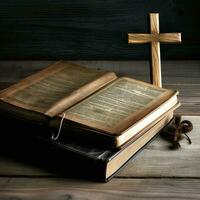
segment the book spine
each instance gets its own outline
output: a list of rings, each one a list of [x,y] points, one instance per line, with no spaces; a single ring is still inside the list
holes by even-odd
[[[6,153],[6,156],[13,156],[19,160],[21,160],[26,163],[39,167],[46,170],[49,173],[54,176],[72,178],[80,178],[98,181],[101,182],[105,182],[106,167],[107,163],[103,159],[99,159],[91,157],[89,157],[83,153],[73,150],[64,145],[59,144],[59,142],[50,139],[48,130],[45,127],[28,124],[29,123],[13,118],[4,116],[0,114],[0,118],[2,130],[0,134],[1,139],[0,142],[1,150]],[[6,125],[10,123],[10,127]]]
[[[51,146],[48,148],[51,149],[52,153],[52,160],[56,160],[56,165],[58,166],[62,166],[62,169],[59,170],[63,172],[63,175],[67,175],[69,174],[75,177],[93,180],[101,182],[105,182],[107,181],[106,176],[106,172],[107,164],[105,160],[92,157],[93,156],[88,156],[88,154],[84,154],[83,152],[77,150],[71,149],[63,144],[58,142],[59,141],[47,140],[42,140],[47,143],[46,144],[47,146]],[[41,141],[41,137],[39,140]]]

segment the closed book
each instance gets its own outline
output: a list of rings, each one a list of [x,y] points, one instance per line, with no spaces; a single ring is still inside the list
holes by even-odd
[[[147,145],[159,132],[173,117],[173,113],[171,112],[166,115],[156,123],[150,127],[145,129],[146,130],[141,131],[141,135],[135,140],[131,140],[124,145],[122,149],[114,149],[97,147],[93,145],[84,144],[83,142],[69,141],[64,143],[56,141],[53,141],[53,146],[64,150],[65,149],[74,153],[90,160],[90,162],[88,163],[84,161],[80,162],[80,166],[90,165],[90,176],[92,175],[93,177],[105,182],[111,179],[121,168],[127,164],[129,160],[135,156],[137,152],[141,151],[145,145]],[[72,161],[73,163],[73,158]]]
[[[109,181],[115,175],[127,164],[129,160],[134,158],[137,154],[140,151],[157,135],[161,129],[169,123],[173,116],[173,112],[176,107],[175,107],[160,117],[150,125],[146,127],[139,133],[137,139],[129,140],[121,149],[113,148],[109,148],[97,146],[93,144],[88,144],[79,140],[64,140],[66,141],[52,140],[43,136],[40,132],[45,132],[45,130],[37,127],[9,117],[1,119],[3,123],[4,129],[0,142],[1,146],[0,150],[2,151],[2,146],[6,146],[5,151],[3,155],[8,154],[9,156],[14,155],[14,159],[18,158],[18,162],[20,161],[48,170],[46,171],[54,176],[81,178],[104,182]],[[8,123],[12,123],[12,126],[7,126]],[[8,137],[5,141],[4,137]]]

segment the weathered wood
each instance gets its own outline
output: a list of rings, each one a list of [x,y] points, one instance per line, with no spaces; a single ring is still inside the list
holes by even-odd
[[[116,176],[119,177],[172,177],[183,177],[181,178],[191,177],[195,178],[200,177],[200,153],[199,155],[200,147],[200,136],[199,132],[200,128],[200,116],[185,116],[183,119],[191,120],[194,126],[194,129],[189,135],[192,141],[192,145],[188,144],[187,140],[182,140],[180,144],[182,145],[181,149],[174,151],[169,150],[170,143],[164,140],[160,137],[157,138],[143,150],[141,154],[140,154],[130,161],[126,167]],[[40,167],[35,166],[28,163],[24,162],[17,161],[10,157],[4,155],[0,157],[0,176],[31,176],[36,177],[40,176],[49,177],[54,177],[57,175],[55,173],[51,173]]]
[[[200,114],[199,104],[200,105],[199,103],[193,105],[189,104],[183,104],[182,102],[182,106],[176,110],[176,113],[182,115],[188,114],[189,115],[199,116]]]
[[[105,59],[115,59],[119,60],[124,59],[149,59],[149,52],[145,45],[131,45],[126,44],[127,36],[127,32],[147,32],[147,14],[151,11],[160,12],[160,24],[161,32],[172,31],[176,31],[184,33],[184,42],[180,45],[174,45],[169,48],[166,44],[162,46],[162,58],[167,59],[200,59],[200,30],[199,26],[200,22],[199,14],[200,6],[200,1],[196,0],[157,0],[139,1],[121,1],[112,0],[106,1],[98,0],[94,1],[70,0],[67,1],[63,0],[56,1],[40,0],[29,1],[25,0],[14,0],[16,1],[0,0],[0,25],[1,29],[0,36],[0,59],[54,59]]]
[[[158,40],[164,43],[175,43],[179,42],[180,44],[181,40],[181,33],[160,33],[158,38],[160,39]]]
[[[160,34],[159,25],[159,14],[157,13],[150,13],[150,34],[137,34],[129,33],[128,36],[128,43],[137,43],[135,44],[142,43],[151,43],[151,72],[152,70],[151,77],[151,83],[157,86],[162,87],[161,65],[160,46],[160,42],[172,43],[173,42],[181,42],[181,33],[168,33]]]
[[[200,106],[199,102],[200,96],[200,81],[199,77],[200,71],[200,61],[162,61],[162,71],[163,87],[179,90],[179,98],[182,104],[182,105],[177,111],[182,114],[186,115],[188,114],[192,115],[196,115],[200,113]],[[42,69],[55,61],[0,61],[0,89],[3,89],[25,77],[38,71]],[[141,80],[149,82],[149,69],[147,61],[69,61],[89,67],[93,68],[97,68],[107,70],[114,71],[121,76],[129,76]]]
[[[152,37],[151,46],[151,76],[152,74],[151,80],[152,84],[156,85],[157,86],[162,87],[162,83],[161,66],[160,47],[160,45],[159,38],[157,38],[154,36],[158,36],[160,31],[159,28],[159,14],[157,13],[153,14],[152,12],[150,15],[150,31],[151,33],[154,37]]]
[[[53,177],[56,175],[54,174],[49,172],[42,168],[34,166],[22,161],[3,155],[2,151],[1,153],[0,160],[0,177],[3,176],[9,176],[21,177],[19,176],[27,177],[31,176],[32,177]]]
[[[187,113],[198,116],[194,117],[185,115],[185,119],[190,119],[194,125],[194,131],[188,134],[192,140],[192,145],[189,145],[185,139],[181,141],[181,149],[174,151],[168,149],[169,143],[161,138],[157,138],[132,160],[128,164],[115,178],[106,184],[101,184],[79,179],[58,178],[57,174],[43,168],[14,157],[10,157],[2,152],[0,154],[0,199],[10,200],[13,199],[29,199],[33,200],[42,199],[131,199],[167,199],[171,198],[184,200],[185,199],[200,199],[200,153],[200,136],[199,132],[200,128],[200,81],[199,77],[200,71],[200,61],[163,61],[162,65],[164,86],[174,89],[177,89],[181,92],[179,98],[183,105],[176,111],[182,114]],[[0,61],[0,87],[5,87],[25,77],[38,71],[54,61]],[[112,70],[122,75],[126,75],[145,80],[149,80],[148,61],[75,61],[77,63],[94,68],[98,68]]]
[[[127,166],[126,170],[122,170],[119,174],[119,177],[161,177],[200,177],[200,154],[198,153],[200,150],[200,136],[199,132],[200,128],[200,116],[185,116],[183,119],[191,120],[193,124],[194,128],[192,132],[188,133],[193,143],[189,146],[188,141],[184,139],[180,142],[181,146],[180,150],[175,151],[169,150],[170,142],[166,141],[160,137],[154,142],[147,146],[147,148],[140,154],[139,154],[137,158],[131,161],[131,163]]]
[[[61,179],[50,179],[52,178],[45,179],[37,178],[33,179],[27,178],[0,178],[0,199],[8,200],[15,199],[27,200],[46,199],[52,200],[56,199],[60,200],[67,199],[92,199],[109,199],[113,200],[130,199],[178,199],[182,200],[195,199],[200,199],[200,180],[198,179],[131,179],[114,179],[110,182],[106,184],[93,183],[84,181],[77,180]]]
[[[162,64],[163,79],[165,83],[172,83],[176,84],[187,83],[193,84],[194,83],[200,83],[199,75],[200,73],[200,61],[196,60],[191,61],[189,60],[182,60],[180,61],[163,61]],[[57,61],[0,61],[0,82],[15,82],[46,67],[46,66]],[[97,68],[107,70],[114,71],[119,74],[123,75],[140,76],[149,77],[149,67],[148,61],[67,61],[72,62],[93,68]],[[186,76],[189,74],[191,76]]]

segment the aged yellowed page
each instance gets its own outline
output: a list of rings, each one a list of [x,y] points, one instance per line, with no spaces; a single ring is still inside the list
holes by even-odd
[[[53,116],[64,110],[58,111],[56,110],[59,105],[59,101],[66,98],[72,94],[73,98],[69,99],[71,100],[69,107],[75,103],[101,87],[111,80],[116,77],[113,72],[109,74],[102,71],[87,68],[73,64],[70,64],[62,61],[55,64],[33,76],[21,81],[21,83],[18,83],[12,87],[4,91],[0,95],[0,99],[4,101],[23,108],[44,113],[48,111],[51,107],[51,113],[48,115]],[[66,99],[65,104],[69,103]],[[102,81],[98,81],[99,78]]]
[[[113,128],[124,121],[136,119],[137,115],[141,117],[145,115],[147,110],[148,112],[152,110],[166,100],[166,94],[171,93],[171,91],[152,86],[153,85],[148,84],[128,78],[119,78],[111,84],[90,97],[79,103],[68,110],[65,111],[65,118],[74,121],[78,122],[85,125],[105,131],[112,132]]]

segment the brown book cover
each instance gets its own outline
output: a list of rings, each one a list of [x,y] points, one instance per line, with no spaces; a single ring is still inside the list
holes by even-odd
[[[114,72],[107,72],[99,70],[86,68],[81,66],[72,64],[62,61],[60,61],[0,92],[0,112],[5,115],[31,123],[45,126],[50,130],[48,138],[53,135],[53,139],[59,140],[69,138],[83,139],[88,142],[101,141],[100,145],[102,144],[117,147],[121,146],[134,137],[146,127],[157,120],[172,108],[178,104],[177,96],[177,92],[167,89],[160,88],[131,78],[123,77],[118,78]]]

